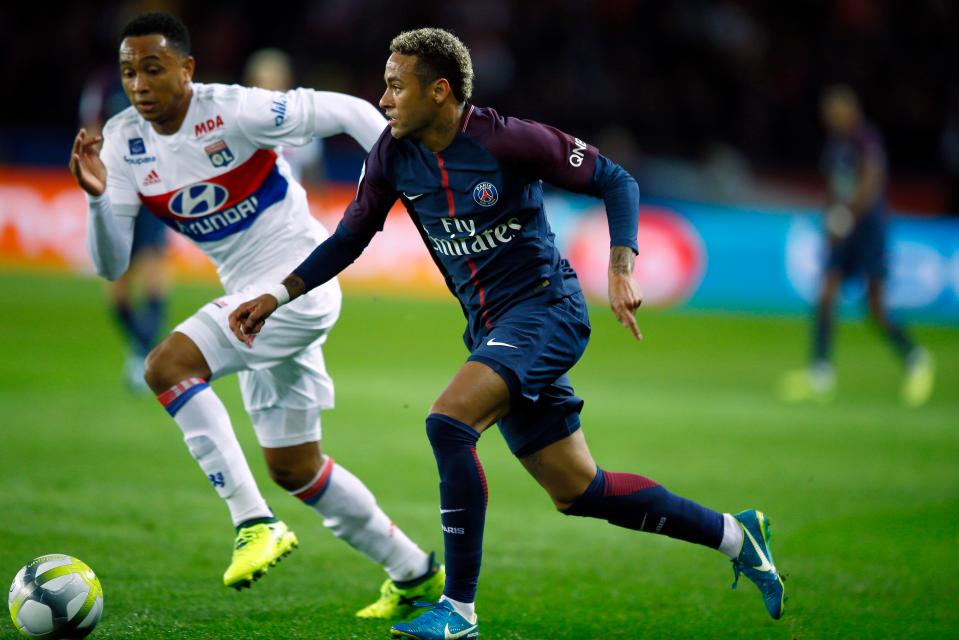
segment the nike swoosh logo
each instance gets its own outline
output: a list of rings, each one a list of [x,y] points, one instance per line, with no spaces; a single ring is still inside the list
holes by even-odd
[[[506,343],[497,341],[491,337],[487,342],[486,345],[491,346],[502,346],[516,349],[517,347],[513,345]]]
[[[403,194],[408,200],[412,201],[417,199],[425,195],[426,194],[408,194],[404,192]]]
[[[449,627],[448,623],[447,623],[444,630],[444,640],[455,640],[463,637],[469,633],[477,629],[478,624],[474,624],[474,625],[461,631],[455,633],[451,633]]]
[[[766,572],[774,571],[775,567],[771,564],[752,535],[747,528],[743,527],[743,530],[757,554],[762,561],[760,565],[753,567],[754,570]]]
[[[465,508],[460,508],[456,509],[440,509],[440,513],[442,514],[465,511]]]

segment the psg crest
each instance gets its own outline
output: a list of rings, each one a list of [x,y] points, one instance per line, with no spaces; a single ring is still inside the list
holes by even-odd
[[[493,206],[498,200],[498,193],[496,188],[491,182],[481,182],[473,189],[473,197],[475,202],[480,205],[486,207]]]

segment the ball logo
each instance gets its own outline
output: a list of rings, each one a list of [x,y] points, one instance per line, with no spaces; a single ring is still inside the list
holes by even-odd
[[[489,207],[494,205],[498,200],[498,193],[496,188],[491,182],[481,182],[473,189],[473,198],[476,203],[484,207]]]
[[[218,184],[208,182],[204,182],[185,187],[174,194],[170,201],[169,206],[170,211],[176,215],[188,217],[201,216],[218,210],[229,200],[229,194],[226,188]]]

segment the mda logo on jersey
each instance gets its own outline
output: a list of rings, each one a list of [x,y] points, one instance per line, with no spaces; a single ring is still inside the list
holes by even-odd
[[[493,206],[498,200],[498,193],[496,188],[491,182],[481,182],[474,187],[473,194],[474,201],[478,204],[485,207]]]
[[[179,216],[188,217],[195,217],[205,215],[217,211],[229,200],[229,191],[221,185],[209,182],[202,182],[185,187],[175,193],[169,202],[169,208],[171,212]]]
[[[222,139],[204,148],[214,167],[219,168],[227,166],[234,160],[234,156],[229,148]]]

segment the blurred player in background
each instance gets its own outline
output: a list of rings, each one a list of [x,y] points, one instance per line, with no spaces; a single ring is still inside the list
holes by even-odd
[[[167,228],[158,218],[145,214],[136,216],[128,270],[108,286],[111,308],[127,344],[127,354],[124,369],[124,380],[131,389],[142,392],[148,389],[144,379],[144,365],[147,354],[157,343],[165,319],[169,286],[166,260]],[[80,102],[80,125],[93,137],[99,136],[106,120],[130,106],[114,67],[99,70],[85,85]]]
[[[920,406],[928,400],[933,390],[934,364],[928,352],[917,345],[888,314],[885,294],[887,270],[886,204],[885,200],[888,166],[880,134],[865,120],[858,97],[849,86],[837,85],[826,88],[821,98],[820,111],[828,136],[822,160],[829,184],[831,202],[825,213],[828,250],[814,326],[812,362],[808,368],[788,373],[781,382],[781,395],[786,401],[797,402],[810,400],[827,401],[835,394],[836,378],[831,358],[836,300],[844,281],[852,277],[866,277],[870,317],[904,364],[905,374],[901,390],[901,399],[907,406]]]
[[[292,63],[288,55],[281,50],[270,48],[255,51],[247,61],[244,73],[245,86],[256,87],[276,92],[285,92],[294,88]],[[290,167],[291,176],[302,185],[305,177],[309,177],[313,183],[320,176],[323,153],[323,144],[321,139],[317,137],[300,146],[288,146],[280,147],[276,150],[282,154]]]
[[[444,576],[442,569],[387,518],[364,483],[321,451],[320,411],[333,406],[333,384],[325,369],[321,347],[338,316],[341,302],[340,286],[333,280],[284,310],[276,322],[278,329],[250,350],[233,340],[226,319],[235,304],[266,288],[303,259],[329,233],[309,215],[305,194],[274,147],[303,144],[313,137],[347,133],[368,150],[385,127],[383,118],[370,103],[344,94],[298,89],[284,93],[226,85],[193,83],[194,60],[186,27],[169,13],[143,13],[125,27],[119,51],[120,77],[133,106],[106,122],[101,140],[81,129],[75,141],[70,166],[89,201],[88,244],[99,274],[114,280],[127,270],[134,227],[143,203],[148,211],[196,243],[214,262],[226,293],[177,326],[147,357],[146,381],[183,432],[187,447],[218,494],[226,501],[237,532],[232,560],[223,577],[225,586],[247,587],[297,545],[297,537],[273,513],[257,487],[222,402],[208,384],[211,379],[238,372],[243,397],[273,480],[322,516],[329,530],[384,568],[389,575],[377,601],[357,614],[363,617],[400,618],[412,613],[412,600],[439,598]]]
[[[717,549],[732,560],[736,580],[742,572],[758,586],[769,614],[778,619],[783,611],[783,586],[768,546],[768,522],[762,512],[720,513],[673,494],[653,480],[639,475],[604,471],[595,464],[579,425],[583,401],[575,395],[567,373],[584,352],[590,332],[586,303],[575,272],[556,249],[544,209],[542,179],[567,189],[604,198],[610,231],[609,302],[619,321],[641,340],[634,314],[642,299],[632,276],[636,251],[639,193],[634,178],[582,140],[535,122],[506,117],[470,103],[473,74],[469,51],[454,35],[436,28],[402,33],[392,41],[385,73],[386,90],[380,101],[390,124],[370,151],[356,196],[336,230],[274,290],[238,306],[229,319],[236,337],[251,346],[265,319],[335,276],[360,255],[383,224],[394,202],[401,199],[469,321],[464,338],[471,355],[433,405],[425,424],[440,476],[440,513],[448,575],[442,600],[412,622],[394,624],[392,635],[429,640],[476,637],[479,632],[474,603],[479,578],[487,499],[487,481],[475,447],[482,433],[496,422],[511,450],[565,515],[599,518],[622,527],[665,535]],[[260,340],[283,328],[271,318]]]

